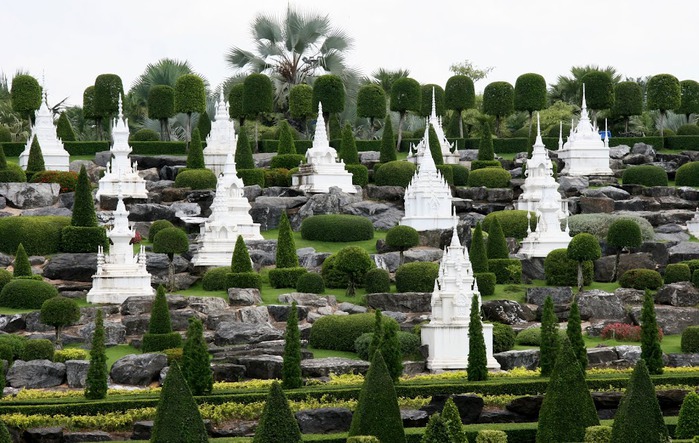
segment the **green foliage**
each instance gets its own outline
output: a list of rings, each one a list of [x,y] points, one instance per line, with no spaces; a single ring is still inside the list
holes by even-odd
[[[657,321],[654,306],[654,299],[651,291],[646,291],[642,308],[640,321],[641,325],[641,359],[644,360],[648,371],[652,374],[663,374],[663,360]]]
[[[577,285],[577,270],[578,262],[568,258],[567,248],[554,249],[549,253],[544,261],[544,271],[546,278],[546,284],[552,286],[573,286]],[[594,274],[594,266],[592,261],[585,261],[583,264],[583,284],[587,285],[591,284]]]
[[[12,280],[13,276],[14,275],[5,269],[0,269],[0,292],[4,286],[10,281]]]
[[[246,115],[256,115],[273,111],[274,93],[274,89],[271,81],[269,77],[263,74],[254,73],[247,76],[244,81],[243,98],[243,110]]]
[[[680,82],[681,92],[681,104],[675,111],[686,116],[688,120],[691,114],[699,113],[699,83],[693,80],[684,80]],[[678,135],[684,135],[678,132]],[[691,126],[698,127],[695,125],[689,125]]]
[[[12,84],[10,92],[10,97],[12,104],[12,110],[16,112],[20,113],[24,116],[28,116],[36,110],[40,109],[42,98],[42,88],[36,79],[30,75],[26,74],[17,74],[12,80]]]
[[[416,167],[413,163],[405,161],[391,161],[381,164],[380,169],[376,170],[375,169],[374,180],[377,186],[398,186],[407,187],[416,172]]]
[[[386,322],[384,325],[382,321],[383,336],[379,348],[382,356],[384,356],[384,360],[389,373],[394,383],[397,383],[403,371],[401,346],[400,346],[398,337],[399,327],[396,322]]]
[[[254,288],[261,289],[262,283],[260,275],[254,272],[234,272],[226,274],[226,288]]]
[[[699,436],[699,394],[689,390],[683,401],[679,414],[674,436],[678,439],[689,439],[695,436]]]
[[[81,166],[80,172],[78,176],[75,195],[75,199],[71,221],[71,226],[92,227],[97,227],[97,221],[91,189],[91,187],[87,173],[84,166]]]
[[[3,143],[8,143],[13,141],[13,138],[12,134],[7,126],[0,126],[0,144]]]
[[[347,439],[346,443],[380,443],[380,442],[376,437],[372,436],[352,436]]]
[[[493,273],[495,275],[497,284],[520,284],[522,281],[522,265],[520,260],[516,259],[489,259],[488,262],[489,273]]]
[[[202,279],[202,288],[206,291],[217,291],[226,290],[226,275],[231,272],[231,268],[228,266],[224,267],[212,268],[206,271]]]
[[[43,303],[47,300],[58,295],[57,289],[52,285],[45,282],[32,279],[23,279],[15,279],[6,284],[0,292],[0,306],[16,309],[40,309]]]
[[[611,443],[611,436],[612,428],[609,426],[591,426],[586,428],[583,443]]]
[[[38,138],[34,136],[31,144],[27,164],[26,170],[28,174],[38,172],[45,171],[45,164]]]
[[[420,116],[427,117],[431,115],[432,107],[433,93],[434,93],[436,113],[437,116],[444,116],[445,112],[445,93],[441,86],[434,84],[426,84],[421,86],[421,97]]]
[[[595,406],[576,356],[568,340],[564,340],[559,354],[556,360],[540,411],[537,431],[536,442],[582,441],[587,427],[600,424]]]
[[[371,313],[357,314],[345,316],[324,316],[315,321],[312,325],[309,339],[309,343],[313,348],[352,352],[355,352],[355,342],[363,333],[369,333],[374,331],[375,315]],[[382,320],[383,324],[396,321],[385,316]]]
[[[238,136],[235,155],[235,162],[237,170],[246,169],[254,169],[255,167],[251,145],[248,138],[247,131],[243,127],[238,132]]]
[[[638,165],[624,169],[622,177],[622,182],[625,184],[635,184],[645,186],[668,186],[668,176],[666,171],[662,167],[651,165]]]
[[[300,84],[292,87],[289,96],[289,110],[292,118],[304,119],[314,115],[313,106],[313,89],[310,85],[304,84]]]
[[[98,308],[95,323],[95,328],[91,344],[89,368],[85,384],[85,398],[92,400],[104,399],[107,394],[108,371],[105,344],[105,333],[102,310]]]
[[[666,266],[664,278],[664,284],[669,284],[679,282],[687,282],[691,280],[691,274],[689,266],[687,264],[679,263],[675,263],[673,264],[669,264]]]
[[[361,334],[355,341],[354,346],[354,350],[361,359],[366,360],[371,360],[372,352],[381,347],[383,335],[383,327],[381,327],[378,334],[375,332]],[[414,333],[398,331],[397,336],[401,354],[403,358],[410,358],[418,354],[421,344],[420,337]],[[377,310],[376,312],[381,312]]]
[[[202,145],[200,132],[199,128],[195,128],[192,133],[191,142],[190,141],[189,152],[187,158],[187,169],[204,169],[205,167],[204,155]]]
[[[448,398],[445,403],[441,415],[441,420],[446,424],[450,439],[450,443],[468,443],[467,438],[463,431],[462,422],[459,412],[452,398]]]
[[[541,336],[541,327],[528,327],[517,334],[515,340],[516,344],[520,345],[531,346],[541,346],[542,341]],[[557,330],[559,342],[567,336],[566,331],[561,330]]]
[[[603,71],[594,70],[589,72],[582,77],[581,82],[585,84],[586,92],[586,99],[588,107],[595,110],[608,109],[612,107],[614,103],[614,88],[611,75],[607,72]]]
[[[393,249],[404,251],[419,244],[419,234],[413,227],[402,225],[398,225],[388,230],[385,239],[386,245]]]
[[[588,360],[586,346],[582,334],[581,320],[580,313],[577,301],[574,301],[571,307],[566,330],[567,337],[571,344],[571,347],[580,365],[581,370],[585,372],[588,364]]]
[[[517,111],[525,111],[531,114],[532,112],[544,109],[547,103],[547,86],[544,77],[539,74],[533,73],[527,73],[519,76],[516,81],[514,88],[514,109]]]
[[[3,355],[10,358],[3,358],[9,361],[20,358],[28,341],[27,337],[13,334],[5,334],[0,337],[0,346],[4,347],[9,348],[10,352],[3,351]]]
[[[470,319],[468,331],[469,343],[469,349],[467,371],[467,376],[469,381],[480,381],[487,380],[488,376],[486,348],[480,314],[479,296],[474,294],[471,301]]]
[[[498,218],[494,218],[487,230],[489,234],[486,249],[486,254],[489,260],[496,259],[509,259],[509,251],[505,237],[500,223]]]
[[[99,246],[106,246],[108,243],[107,233],[103,226],[88,227],[78,226],[66,226],[61,232],[61,251],[72,253],[89,253],[96,252]]]
[[[349,281],[347,275],[337,270],[335,266],[336,253],[327,258],[322,265],[321,274],[327,288],[347,288]]]
[[[252,263],[243,237],[240,234],[237,238],[232,257],[231,268],[232,273],[248,273],[253,271]]]
[[[328,214],[312,216],[304,219],[301,225],[301,235],[303,239],[315,241],[338,242],[351,242],[355,241],[368,240],[374,238],[374,227],[370,220],[360,216]]]
[[[555,314],[552,297],[548,296],[545,300],[543,307],[541,325],[540,365],[541,369],[541,375],[545,377],[551,375],[554,369],[556,363],[559,347],[558,320]]]
[[[144,352],[157,352],[164,351],[168,349],[178,348],[182,346],[182,336],[177,332],[171,332],[169,333],[158,334],[144,333],[142,341],[141,350]]]
[[[7,164],[6,162],[6,166],[4,169],[0,169],[0,183],[13,183],[17,182],[22,183],[27,181],[27,177],[24,171],[17,164],[11,163]]]
[[[453,441],[451,437],[445,421],[442,418],[439,413],[433,413],[430,417],[423,436],[420,443],[449,443]]]
[[[137,131],[131,136],[129,137],[129,141],[143,141],[147,142],[152,141],[160,141],[160,135],[155,131],[146,128],[142,128]]]
[[[439,270],[439,264],[430,262],[414,262],[401,265],[396,271],[395,278],[397,292],[432,292],[434,288],[435,283]]]
[[[365,275],[368,270],[374,267],[374,263],[367,251],[360,247],[356,246],[347,246],[339,251],[336,255],[334,265],[336,271],[346,274],[348,278],[348,284],[347,295],[353,296],[355,293],[355,286],[363,281]]]
[[[234,85],[230,88],[228,96],[229,108],[229,116],[234,119],[238,119],[242,126],[242,122],[246,116],[243,106],[244,94],[244,83],[239,83]]]
[[[294,268],[299,266],[298,257],[296,253],[296,248],[292,229],[286,212],[282,212],[279,223],[279,229],[277,242],[276,259],[276,268]]]
[[[679,167],[676,172],[675,181],[675,186],[699,186],[699,162],[689,162]]]
[[[681,103],[681,86],[679,80],[675,77],[669,74],[658,74],[649,79],[646,87],[647,101],[647,107],[652,110],[656,109],[663,112],[680,108]]]
[[[596,213],[598,214],[578,214],[569,217],[568,222],[570,229],[570,234],[574,236],[579,233],[584,232],[590,233],[596,237],[598,241],[606,241],[610,225],[616,220],[621,219],[632,220],[636,222],[640,228],[643,240],[652,240],[655,236],[653,228],[647,220],[641,217],[625,215],[622,216],[610,214]]]
[[[183,347],[182,362],[182,373],[193,395],[200,395],[211,394],[213,387],[213,376],[210,364],[210,358],[206,342],[204,338],[203,325],[201,319],[194,317],[190,317],[185,343]]]
[[[195,113],[203,113],[206,109],[206,89],[203,81],[198,75],[192,74],[184,74],[177,78],[175,86],[175,111],[188,114]]]
[[[655,388],[651,380],[645,361],[641,358],[636,365],[630,379],[615,416],[612,429],[611,441],[615,443],[656,442],[664,442],[669,441],[668,431],[664,422],[659,404],[656,395]]]
[[[284,353],[283,357],[282,376],[282,387],[286,389],[291,389],[300,388],[303,383],[301,372],[301,348],[300,333],[298,325],[298,314],[296,302],[293,302],[286,324]]]
[[[19,277],[26,276],[31,277],[33,274],[28,256],[21,242],[18,247],[15,255],[15,259],[13,265],[13,272],[12,276],[16,278]]]
[[[495,273],[489,272],[482,272],[478,273],[474,273],[474,276],[478,285],[479,291],[481,295],[485,296],[494,295],[495,291],[495,287],[497,282],[497,277]]]
[[[430,152],[434,162],[437,166],[445,164],[444,163],[440,142],[434,128],[430,123],[428,134],[428,141]]]
[[[483,186],[487,188],[509,188],[511,176],[508,171],[500,167],[487,167],[471,171],[468,178],[468,186],[473,187],[478,187]]]
[[[366,272],[364,280],[365,280],[365,287],[367,294],[374,293],[385,293],[390,292],[390,276],[387,270],[379,268],[374,268]]]
[[[695,124],[686,124],[679,127],[676,134],[679,136],[695,136],[699,135],[699,126]]]
[[[472,264],[473,272],[476,273],[488,273],[488,258],[480,222],[478,222],[473,232],[469,253],[469,257]],[[480,287],[480,281],[479,283],[479,289]]]
[[[486,114],[501,117],[511,114],[514,110],[514,89],[512,85],[507,82],[492,82],[485,87],[483,94],[483,112]]]
[[[94,105],[95,93],[95,89],[94,85],[92,85],[87,87],[84,91],[83,96],[83,115],[85,119],[93,119],[96,117]]]
[[[200,140],[205,140],[209,134],[211,130],[211,120],[206,110],[200,114],[197,124],[197,128],[200,134]],[[190,148],[191,150],[191,145]]]
[[[281,386],[276,381],[271,384],[270,392],[264,404],[265,405],[257,428],[253,439],[253,443],[266,443],[270,442],[289,443],[302,442],[301,433],[297,422],[290,408]]]
[[[325,292],[325,284],[323,278],[320,274],[313,272],[308,272],[301,275],[297,280],[296,289],[298,292],[305,293],[321,294]]]
[[[619,82],[614,87],[614,104],[612,108],[612,114],[626,118],[635,115],[641,115],[643,110],[643,92],[641,87],[638,83],[631,81]]]
[[[477,159],[483,161],[492,161],[496,158],[494,158],[493,142],[492,138],[490,125],[487,120],[482,123],[481,128],[481,136],[479,146]]]
[[[475,93],[473,80],[464,75],[454,75],[448,79],[445,88],[445,107],[448,109],[454,110],[460,113],[463,110],[475,107]]]
[[[238,169],[237,175],[243,182],[245,186],[259,185],[261,187],[265,187],[265,170],[261,169]]]
[[[692,283],[695,287],[699,287],[699,270],[695,270],[692,274]]]
[[[3,172],[8,170],[8,165],[5,154],[4,149],[2,146],[2,143],[0,143],[0,171],[4,171]],[[7,129],[4,127],[0,127],[0,131],[2,129]],[[4,178],[5,177],[0,177],[0,178]],[[25,176],[25,180],[26,182],[26,178]]]
[[[373,358],[376,350],[380,349],[381,343],[383,339],[383,318],[381,310],[377,309],[375,312],[373,333],[365,333],[355,340],[355,349],[360,358],[371,361]]]
[[[150,441],[152,443],[208,443],[208,436],[205,426],[197,405],[188,386],[185,377],[176,361],[170,367],[161,392],[157,408]]]
[[[341,78],[335,75],[327,74],[317,77],[313,84],[313,106],[314,110],[318,110],[318,103],[322,101],[323,113],[339,113],[343,112],[345,105],[345,88]]]
[[[468,182],[469,172],[468,168],[462,165],[453,164],[449,165],[451,169],[453,177],[453,183],[451,183],[455,186],[467,186]]]
[[[164,334],[173,332],[172,329],[170,316],[165,289],[163,285],[159,285],[152,305],[148,331],[151,334]]]
[[[148,108],[148,118],[159,120],[169,118],[175,116],[175,91],[170,85],[153,85],[148,92],[147,104]]]
[[[179,171],[175,179],[175,187],[180,188],[190,188],[193,190],[212,189],[216,189],[217,180],[216,176],[210,169],[188,169]]]
[[[386,114],[386,96],[384,91],[380,86],[373,84],[368,84],[360,87],[357,94],[357,116],[371,119],[384,117]]]
[[[59,117],[56,123],[56,132],[58,137],[63,141],[75,141],[76,139],[74,131],[66,113],[62,112]]]
[[[77,322],[80,318],[80,308],[75,300],[68,298],[57,296],[48,299],[42,303],[40,314],[40,321],[45,324],[56,328],[57,334],[57,345],[61,345],[58,339],[59,332],[63,327],[71,325]]]
[[[0,219],[0,251],[9,254],[14,254],[20,243],[23,245],[28,255],[44,255],[56,253],[59,249],[61,229],[70,223],[70,219],[66,217],[50,216],[34,216],[32,217],[8,217]]]
[[[295,267],[281,268],[271,269],[268,273],[270,285],[274,288],[295,288],[300,277],[308,272],[305,267]]]
[[[300,163],[303,163],[305,159],[305,156],[301,154],[278,154],[272,158],[270,165],[271,168],[284,168],[288,170],[298,167]]]
[[[402,114],[408,111],[419,111],[421,106],[421,91],[420,84],[414,79],[407,77],[402,77],[394,82],[390,91],[390,107],[391,111],[398,112]]]
[[[359,164],[346,164],[345,168],[348,172],[352,174],[352,185],[363,187],[367,185],[369,180],[368,177],[368,170],[366,166]]]
[[[20,359],[24,361],[39,360],[48,360],[53,361],[54,351],[54,345],[49,339],[29,339],[26,343],[23,352]]]
[[[13,441],[8,429],[4,422],[0,421],[0,443],[12,443]],[[3,373],[0,378],[3,380],[3,388],[4,386],[4,380],[5,378]]]
[[[625,272],[619,279],[619,283],[621,287],[645,290],[646,289],[655,290],[661,287],[663,283],[663,278],[657,271],[648,269],[632,269]]]
[[[53,361],[56,362],[64,363],[69,360],[80,360],[87,361],[89,356],[89,352],[83,349],[77,348],[66,348],[68,349],[56,350],[54,353]]]
[[[489,233],[493,222],[497,218],[505,237],[513,237],[518,239],[522,239],[526,237],[528,233],[528,226],[533,232],[536,228],[536,214],[530,211],[531,219],[527,219],[527,210],[508,210],[506,211],[500,211],[492,212],[485,217],[483,221],[483,230]]]
[[[292,130],[289,124],[286,120],[282,120],[279,124],[279,144],[278,146],[277,155],[297,154],[292,133]],[[298,166],[298,162],[294,165],[294,166]]]
[[[288,169],[282,168],[263,169],[264,175],[264,182],[267,187],[275,187],[273,186],[287,187],[291,186],[292,180],[292,175]]]
[[[170,221],[166,220],[155,220],[151,225],[149,229],[148,236],[148,241],[152,243],[154,240],[156,234],[162,230],[166,228],[173,228],[174,226]]]
[[[96,77],[94,88],[94,112],[95,116],[107,119],[117,114],[118,108],[119,97],[124,95],[122,80],[117,74],[101,74]]]
[[[342,131],[341,146],[338,155],[339,158],[344,161],[346,165],[353,164],[360,164],[352,126],[347,122]]]
[[[681,336],[681,351],[684,353],[699,353],[699,326],[690,326],[685,328]]]
[[[628,219],[616,219],[609,226],[606,238],[607,245],[618,250],[625,248],[640,247],[643,241],[640,227],[634,220]]]
[[[396,144],[393,131],[391,119],[390,115],[386,115],[384,119],[384,125],[380,151],[380,163],[386,163],[396,161],[397,157],[395,148]]]
[[[478,431],[476,438],[475,443],[507,443],[507,434],[505,431],[495,430],[490,430],[484,429]]]
[[[586,233],[582,233],[575,235],[569,244],[567,250],[569,259],[580,262],[600,259],[601,253],[601,249],[598,241],[593,235]]]
[[[153,243],[153,252],[158,253],[163,253],[168,254],[169,259],[172,261],[174,254],[182,254],[188,252],[189,248],[189,243],[187,235],[184,231],[178,228],[173,227],[171,228],[165,228],[161,230],[154,236]]]
[[[513,329],[510,325],[499,323],[493,323],[493,352],[496,353],[505,352],[513,349],[515,342],[515,333]]]

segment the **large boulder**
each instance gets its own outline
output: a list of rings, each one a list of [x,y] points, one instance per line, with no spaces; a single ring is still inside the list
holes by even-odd
[[[368,184],[365,189],[367,196],[370,200],[389,201],[393,201],[397,202],[402,203],[404,198],[405,192],[405,188],[398,186],[377,186],[372,184]]]
[[[82,432],[67,432],[63,434],[63,438],[62,443],[71,443],[94,442],[106,442],[113,441],[111,435],[104,431],[84,431]]]
[[[534,320],[531,316],[526,314],[522,307],[518,302],[511,300],[488,300],[483,303],[482,307],[482,311],[486,320],[512,325]]]
[[[688,260],[699,259],[699,243],[686,241],[671,247],[668,251],[669,257],[668,259],[669,263],[676,263]]]
[[[167,366],[167,356],[160,353],[147,353],[143,354],[132,354],[121,358],[114,363],[110,372],[110,377],[115,384],[133,385],[140,386],[147,386],[151,383],[158,380],[161,370]]]
[[[215,330],[214,343],[219,346],[238,344],[260,343],[265,341],[278,340],[283,338],[284,333],[268,324],[252,324],[236,322],[221,322]]]
[[[562,176],[558,178],[559,184],[559,190],[563,192],[566,196],[570,196],[579,195],[581,192],[589,187],[589,181],[587,177]]]
[[[612,319],[620,321],[624,321],[627,317],[623,304],[617,295],[600,290],[589,290],[578,294],[577,299],[579,306],[581,318],[584,320],[595,319]]]
[[[25,430],[22,434],[22,441],[28,443],[63,443],[64,439],[63,428],[59,427],[43,427],[39,428],[30,428]]]
[[[331,214],[338,214],[342,213],[344,208],[352,204],[357,203],[362,201],[362,193],[350,194],[342,192],[340,188],[336,187],[331,187],[328,193],[324,193],[312,195],[299,210],[295,216],[291,218],[291,224],[294,229],[300,228],[302,220],[314,215]]]
[[[655,299],[656,303],[665,304],[680,307],[685,307],[696,306],[699,302],[699,291],[691,282],[678,282],[664,285],[660,288],[655,295]]]
[[[146,267],[148,272],[154,277],[169,278],[169,260],[167,254],[151,253],[146,253]],[[189,262],[180,255],[175,255],[173,261],[175,273],[177,274],[186,272],[189,268]]]
[[[348,431],[352,420],[352,412],[346,408],[332,408],[323,408],[303,410],[296,413],[295,417],[303,434],[324,434],[346,432]]]
[[[282,375],[281,371],[283,363],[283,357],[276,355],[271,355],[264,354],[260,355],[241,357],[237,359],[237,363],[245,367],[245,375],[247,378],[262,379],[280,379]]]
[[[420,312],[431,312],[431,293],[407,292],[405,293],[379,293],[367,294],[365,298],[368,307],[375,309],[379,309],[383,311],[390,311],[411,313]]]
[[[208,315],[220,312],[228,307],[228,305],[224,299],[217,297],[182,297],[183,303],[187,303],[187,306],[193,310],[204,315]],[[185,306],[175,308],[169,302],[170,309],[181,309]],[[169,298],[175,298],[174,296]]]
[[[336,306],[336,299],[333,295],[326,296],[307,293],[292,292],[293,293],[289,293],[278,295],[278,301],[281,303],[286,303],[290,304],[296,302],[300,306],[318,307]]]
[[[387,230],[399,224],[401,219],[404,215],[404,211],[396,206],[396,204],[370,201],[361,201],[342,207],[342,213],[359,216],[369,219],[373,224],[375,229],[383,230]]]
[[[51,206],[58,202],[60,190],[60,185],[57,183],[0,183],[0,196],[4,197],[8,206],[21,209],[27,209]]]
[[[90,282],[97,269],[97,255],[94,253],[66,253],[53,255],[49,260],[43,271],[43,277],[53,280],[62,280]]]
[[[129,220],[133,222],[142,221],[146,221],[167,220],[175,223],[178,220],[175,209],[177,209],[167,205],[151,203],[139,203],[137,204],[133,204],[129,209]]]
[[[127,336],[139,335],[143,335],[148,331],[150,319],[150,314],[141,314],[135,315],[123,316],[121,320],[123,325],[125,328],[125,332]]]
[[[524,367],[532,370],[537,368],[539,363],[540,353],[538,349],[532,349],[528,350],[515,350],[492,354],[500,365],[502,370],[510,370],[519,367]]]
[[[534,420],[538,418],[539,413],[544,397],[543,395],[537,395],[533,396],[523,396],[515,398],[504,407],[509,411]]]
[[[614,347],[600,347],[598,348],[592,348],[587,350],[587,354],[588,360],[590,366],[608,366],[614,362],[618,360],[618,355]]]
[[[289,209],[297,208],[303,205],[308,201],[308,197],[303,196],[287,197],[274,197],[260,196],[255,199],[251,206],[250,214],[254,222],[259,223],[262,230],[274,229],[278,227],[279,220],[282,212],[286,212]],[[295,230],[301,223],[299,222]]]
[[[89,367],[89,361],[85,360],[69,360],[65,362],[67,385],[72,388],[84,388]]]
[[[259,289],[255,288],[228,288],[228,296],[229,304],[233,306],[249,306],[263,303],[262,301]]]
[[[617,272],[617,278],[630,269],[650,269],[655,270],[658,266],[650,253],[642,252],[637,253],[623,254],[620,257],[619,268]],[[616,255],[610,255],[602,257],[594,262],[594,280],[602,282],[611,282],[613,277]]]
[[[627,361],[629,365],[634,365],[640,360],[641,356],[641,347],[633,345],[619,345],[614,348],[618,356],[619,360]]]
[[[338,357],[328,357],[326,358],[308,359],[302,360],[301,365],[302,375],[305,377],[327,377],[332,373],[337,375],[346,374],[364,374],[368,371],[369,363],[365,361]]]
[[[28,361],[16,360],[9,369],[7,373],[6,378],[8,385],[14,388],[48,388],[58,386],[64,383],[66,373],[66,367],[64,363],[55,363],[48,360],[34,360]]]
[[[477,423],[484,406],[484,401],[482,397],[471,394],[452,395],[451,397],[458,410],[463,424],[468,424]],[[449,396],[441,394],[437,394],[432,396],[430,403],[420,408],[420,410],[425,411],[429,416],[436,412],[441,412]]]
[[[127,328],[124,324],[110,321],[104,322],[105,336],[105,344],[108,346],[112,346],[126,343]],[[91,344],[95,329],[95,322],[93,321],[79,329],[79,333],[83,339],[85,343]]]
[[[693,326],[699,324],[699,309],[688,307],[679,307],[660,305],[656,305],[655,310],[658,326],[662,329],[664,334],[680,334],[689,326]],[[635,324],[640,325],[641,313],[642,308],[639,306],[634,306],[631,310],[630,314],[632,319]]]
[[[551,296],[554,304],[557,305],[567,304],[572,302],[573,295],[571,287],[532,287],[527,289],[525,297],[525,303],[534,304],[538,306],[542,306],[548,296]]]

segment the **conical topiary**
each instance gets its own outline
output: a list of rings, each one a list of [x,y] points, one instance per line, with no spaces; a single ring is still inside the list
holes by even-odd
[[[496,216],[490,226],[486,251],[488,259],[505,259],[509,258],[509,251],[503,231],[499,221]]]
[[[338,157],[343,160],[345,164],[358,164],[360,163],[353,131],[351,125],[347,122],[342,130],[341,144],[339,154],[338,152]]]
[[[473,232],[469,253],[470,259],[474,273],[479,273],[488,272],[488,259],[481,226],[480,222],[478,222]]]
[[[26,169],[27,173],[35,173],[45,171],[45,164],[42,151],[37,137],[34,136],[31,143]]]
[[[481,135],[477,159],[484,161],[490,161],[494,160],[494,151],[491,130],[490,125],[488,121],[483,121],[481,128]]]
[[[399,327],[396,321],[388,321],[382,325],[383,335],[379,348],[384,359],[384,361],[394,383],[398,382],[399,378],[402,374],[403,369],[402,360],[402,354],[398,337],[398,333]]]
[[[660,340],[658,332],[658,326],[654,306],[654,298],[650,291],[646,291],[643,305],[641,313],[641,357],[646,363],[648,372],[652,374],[663,374],[663,369],[662,350],[660,344]]]
[[[396,144],[393,132],[391,118],[390,114],[385,117],[384,122],[383,134],[381,142],[380,155],[380,163],[385,163],[397,160],[396,149]]]
[[[108,373],[106,352],[105,345],[105,333],[102,310],[98,308],[95,323],[95,327],[91,344],[90,357],[88,371],[85,386],[85,390],[84,394],[86,398],[91,400],[102,399],[106,398],[108,387]]]
[[[433,413],[430,417],[423,436],[420,443],[453,443],[454,441],[451,437],[449,431],[445,422],[439,413]]]
[[[198,407],[177,362],[173,362],[170,366],[160,395],[152,430],[150,443],[208,443],[208,435]]]
[[[467,369],[467,376],[469,381],[482,381],[488,378],[486,345],[484,337],[482,324],[480,316],[480,312],[479,295],[473,294],[471,302],[471,306],[470,319],[468,331],[469,343],[469,351]]]
[[[301,351],[300,332],[298,326],[297,302],[293,302],[291,308],[287,321],[284,339],[285,343],[282,370],[282,386],[286,389],[293,389],[301,387],[303,383],[301,369]]]
[[[468,443],[465,433],[463,431],[462,421],[458,409],[450,396],[446,401],[441,414],[441,419],[446,426],[449,433],[450,441],[452,443]]]
[[[190,317],[185,343],[183,347],[182,366],[182,373],[193,395],[202,395],[211,393],[213,388],[213,375],[210,363],[210,357],[207,345],[204,339],[203,326],[202,321],[195,317]]]
[[[13,274],[13,278],[22,277],[31,277],[33,274],[28,256],[21,242],[18,246],[15,256]]]
[[[74,202],[71,222],[71,226],[88,227],[97,227],[97,220],[92,193],[91,186],[85,167],[81,166],[75,190]]]
[[[383,338],[383,326],[382,315],[381,310],[377,309],[375,312],[375,318],[372,339],[369,346],[368,353],[368,358],[370,362],[373,357],[374,352],[378,349],[380,349],[381,342]]]
[[[283,211],[280,218],[279,225],[279,229],[277,242],[276,259],[276,268],[294,268],[299,266],[299,264],[293,233],[287,214]]]
[[[74,141],[76,140],[74,131],[66,113],[62,112],[59,117],[56,124],[56,133],[59,138],[64,142],[69,141]]]
[[[4,170],[8,169],[7,161],[6,158],[2,144],[0,142],[0,170]]]
[[[232,272],[236,273],[253,272],[253,269],[250,257],[244,240],[241,234],[237,239],[233,253],[232,260],[231,268]]]
[[[197,128],[200,134],[200,140],[205,140],[210,133],[211,129],[211,120],[207,111],[200,114],[198,119]],[[191,150],[191,145],[190,148]]]
[[[699,436],[699,394],[693,391],[689,391],[683,401],[679,414],[674,437],[677,439],[690,439],[695,436]]]
[[[4,422],[0,421],[0,443],[13,443],[13,441],[8,429]],[[4,379],[4,374],[3,376],[3,381]]]
[[[544,303],[542,312],[541,327],[540,361],[541,375],[545,377],[551,375],[554,369],[559,347],[558,324],[558,320],[555,314],[553,302],[551,296],[547,296]]]
[[[157,289],[155,298],[152,306],[148,332],[152,334],[164,334],[172,332],[170,313],[169,310],[164,286],[161,284]]]
[[[297,154],[295,146],[294,139],[292,134],[292,130],[289,124],[286,120],[282,120],[279,125],[279,143],[277,151],[277,155]]]
[[[205,169],[205,163],[200,132],[199,128],[195,128],[192,134],[192,138],[190,143],[189,152],[187,158],[187,169]]]
[[[239,131],[234,161],[235,160],[237,170],[250,169],[254,169],[255,167],[251,146],[248,137],[247,132],[244,127],[241,127]]]
[[[585,372],[588,364],[587,350],[583,338],[582,333],[580,312],[577,301],[574,301],[571,307],[568,319],[566,332],[574,353],[579,361],[582,370]]]
[[[286,397],[281,387],[277,381],[274,381],[271,386],[269,394],[265,402],[263,411],[253,438],[253,443],[296,443],[302,440],[301,433],[297,422],[290,408]]]
[[[428,142],[431,154],[434,161],[435,165],[440,165],[444,164],[440,141],[434,128],[430,123],[428,134]]]

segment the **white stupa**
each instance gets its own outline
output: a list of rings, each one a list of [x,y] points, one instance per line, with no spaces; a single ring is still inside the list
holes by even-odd
[[[417,146],[411,144],[409,153],[408,160],[419,165],[422,155],[425,151],[429,152],[429,128],[431,124],[434,129],[441,147],[442,155],[445,164],[459,164],[460,160],[460,156],[453,143],[449,142],[443,130],[441,117],[438,117],[436,113],[436,106],[435,91],[433,87],[432,96],[432,108],[431,113],[426,122],[426,127],[424,135]]]
[[[93,277],[93,285],[87,296],[87,302],[92,303],[110,303],[121,304],[130,296],[149,296],[154,294],[151,284],[151,277],[146,268],[146,253],[142,244],[139,252],[134,256],[131,240],[134,236],[134,232],[129,226],[128,217],[129,213],[124,205],[123,196],[119,194],[112,228],[107,234],[111,242],[109,252],[105,254],[102,247],[99,247],[97,257],[97,271]]]
[[[549,176],[549,172],[553,174],[553,165],[546,148],[541,138],[539,114],[537,112],[537,136],[532,151],[531,158],[527,159],[526,163],[525,180],[521,187],[523,192],[518,198],[517,205],[517,210],[529,210],[536,211],[541,200],[541,195],[542,189]]]
[[[469,328],[472,298],[474,294],[478,296],[480,306],[480,295],[466,248],[461,245],[454,225],[451,245],[447,247],[440,264],[439,275],[436,281],[431,301],[432,311],[430,322],[421,328],[422,343],[428,345],[427,368],[433,372],[448,370],[462,370],[467,368],[469,349]],[[500,366],[493,356],[493,325],[483,323],[483,335],[485,340],[488,369],[498,370]]]
[[[229,104],[224,101],[223,89],[221,91],[220,98],[216,105],[216,112],[211,126],[211,130],[206,139],[206,148],[203,150],[206,168],[212,170],[217,177],[223,172],[228,153],[235,154],[237,139],[234,127],[234,123],[229,116]]]
[[[570,136],[558,153],[558,158],[566,162],[561,174],[575,176],[594,175],[613,175],[610,165],[610,158],[607,131],[605,131],[604,140],[601,139],[596,127],[590,121],[587,109],[585,94],[585,87],[583,83],[583,91],[581,117],[573,130],[572,126]]]
[[[687,221],[686,225],[687,227],[688,232],[692,235],[699,238],[699,207],[695,210],[695,214],[693,218]]]
[[[104,175],[99,181],[96,197],[98,199],[102,196],[108,196],[115,197],[120,194],[125,198],[144,199],[148,199],[145,180],[137,174],[137,163],[132,164],[129,155],[132,150],[128,142],[129,135],[128,120],[123,116],[121,95],[119,98],[119,113],[112,126],[112,134],[113,144],[110,150],[112,157],[107,167]]]
[[[262,240],[259,223],[254,223],[250,213],[251,205],[243,194],[244,183],[237,175],[233,154],[229,152],[226,159],[224,170],[217,183],[216,192],[212,205],[212,214],[200,228],[200,234],[197,242],[199,247],[192,261],[195,266],[230,266],[233,251],[238,236],[242,235],[245,240]]]
[[[292,176],[292,186],[306,192],[315,193],[327,193],[331,187],[339,187],[344,193],[357,193],[356,189],[352,182],[352,174],[345,169],[344,161],[338,160],[336,150],[329,145],[322,110],[322,103],[319,103],[318,115],[312,147],[306,151],[306,163],[301,165],[298,173]]]
[[[44,92],[44,96],[40,107],[36,115],[35,122],[31,127],[31,132],[24,149],[19,157],[19,164],[22,169],[26,170],[31,146],[34,136],[38,139],[45,165],[45,170],[62,171],[69,171],[70,155],[64,148],[62,141],[58,138],[56,128],[53,122],[53,115],[47,104],[47,96]]]
[[[406,189],[404,198],[405,216],[401,219],[400,224],[410,226],[419,231],[442,229],[447,229],[455,225],[457,218],[452,212],[452,195],[449,185],[437,169],[431,154],[429,150],[423,152],[422,159],[419,163],[418,169]]]

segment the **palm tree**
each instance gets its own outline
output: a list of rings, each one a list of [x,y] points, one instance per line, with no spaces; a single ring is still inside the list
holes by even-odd
[[[602,68],[596,65],[588,65],[584,66],[575,66],[571,67],[571,77],[562,76],[558,76],[556,84],[550,85],[549,96],[551,102],[562,101],[580,106],[582,99],[582,78],[591,71],[601,71],[609,74],[612,79],[612,83],[616,84],[620,82],[622,78],[621,74],[617,73],[616,68],[609,66]]]
[[[385,92],[388,98],[393,84],[397,80],[404,77],[409,77],[410,71],[406,69],[389,70],[383,68],[379,68],[373,72],[372,71],[371,77],[366,77],[363,82],[366,84],[375,84],[380,86]]]

